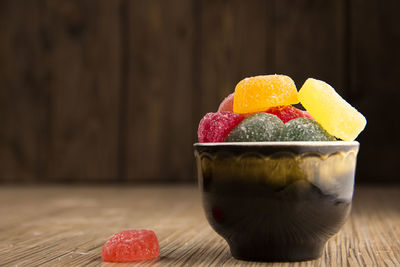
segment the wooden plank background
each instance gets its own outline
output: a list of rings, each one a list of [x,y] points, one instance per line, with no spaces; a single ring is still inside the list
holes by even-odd
[[[197,123],[206,112],[215,111],[220,101],[233,90],[236,83],[246,76],[268,73],[282,73],[290,75],[299,87],[310,76],[327,81],[368,118],[368,126],[359,138],[361,145],[357,173],[357,181],[380,182],[399,181],[396,167],[399,129],[396,102],[400,97],[398,82],[400,75],[400,32],[396,16],[400,6],[399,1],[389,0],[382,4],[378,1],[320,0],[281,1],[275,0],[226,1],[142,0],[91,1],[41,0],[2,0],[0,7],[0,182],[7,183],[29,182],[102,182],[151,181],[195,181],[192,144],[196,139]]]

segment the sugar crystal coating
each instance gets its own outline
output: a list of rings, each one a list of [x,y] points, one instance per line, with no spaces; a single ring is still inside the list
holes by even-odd
[[[221,103],[218,109],[218,112],[233,112],[233,105],[234,97],[234,93],[233,93],[229,95],[228,95]]]
[[[154,232],[150,230],[126,230],[115,234],[103,245],[101,256],[104,261],[109,262],[127,262],[147,260],[155,258],[159,256],[160,250],[157,238]]]
[[[285,123],[293,119],[300,117],[304,117],[306,116],[303,111],[294,107],[290,105],[284,105],[280,106],[272,107],[266,110],[265,112],[276,115],[279,118]]]
[[[283,75],[264,75],[262,76],[257,76],[244,79],[237,84],[235,88],[235,95],[233,103],[233,111],[240,114],[247,113],[251,113],[263,111],[271,107],[282,105],[287,105],[299,103],[297,96],[297,90],[293,81],[290,77]]]
[[[278,141],[281,133],[285,126],[283,122],[276,116],[272,114],[261,112],[250,116],[245,119],[237,126],[230,132],[225,141],[228,142],[250,142],[273,141]]]
[[[316,121],[330,134],[345,141],[353,141],[365,127],[366,123],[366,120],[364,116],[348,103],[339,95],[336,92],[330,85],[322,81],[310,78],[306,80],[299,92],[299,99],[301,103]]]
[[[202,119],[199,124],[198,133],[198,140],[200,143],[215,142],[223,142],[230,131],[240,123],[244,118],[242,115],[229,112],[219,112],[215,113],[207,113]]]
[[[285,124],[285,127],[282,132],[280,138],[281,141],[333,141],[337,140],[323,129],[317,122],[305,117],[302,117],[291,120]]]

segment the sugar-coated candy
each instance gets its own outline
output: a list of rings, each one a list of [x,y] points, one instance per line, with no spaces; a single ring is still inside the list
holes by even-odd
[[[235,88],[235,95],[233,103],[233,111],[240,114],[247,113],[251,113],[263,111],[271,107],[285,105],[295,104],[299,102],[297,96],[297,90],[293,81],[290,77],[283,75],[264,75],[262,76],[257,76],[244,79],[237,84]]]
[[[198,133],[198,140],[200,143],[213,142],[223,142],[230,131],[240,123],[244,118],[242,115],[230,112],[219,112],[215,113],[207,113],[202,119],[199,124]]]
[[[285,123],[293,119],[300,117],[305,117],[306,115],[303,111],[294,107],[290,105],[283,105],[285,106],[280,106],[272,107],[266,110],[265,112],[276,115],[279,118]]]
[[[150,230],[126,230],[115,234],[103,245],[101,256],[104,261],[109,262],[125,262],[140,261],[152,259],[158,257],[160,253],[160,250],[157,238],[154,232]]]
[[[322,81],[310,78],[306,80],[299,92],[299,100],[304,107],[319,124],[330,134],[345,141],[353,141],[366,126],[366,120],[364,116],[348,103],[328,84]]]
[[[225,141],[228,142],[250,142],[273,141],[279,141],[280,135],[285,126],[283,122],[276,116],[272,114],[261,112],[250,116],[245,119],[229,133]]]
[[[219,106],[218,111],[219,112],[233,112],[233,105],[234,97],[234,93],[231,93],[223,100]]]
[[[234,93],[232,93],[226,97],[221,103],[219,106],[218,111],[219,112],[233,112],[233,105],[234,97]],[[245,117],[247,117],[255,113],[244,113],[246,114],[241,114]]]
[[[331,135],[324,130],[317,122],[305,117],[302,117],[291,120],[285,124],[285,128],[283,130],[281,134],[280,140],[283,141],[334,141],[337,139]]]

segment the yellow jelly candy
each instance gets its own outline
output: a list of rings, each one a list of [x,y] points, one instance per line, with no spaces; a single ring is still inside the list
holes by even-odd
[[[293,81],[290,77],[283,75],[265,75],[263,76],[257,76],[243,79],[236,85],[233,106],[233,112],[242,114],[247,113],[251,113],[263,111],[271,107],[285,105],[295,104],[299,102],[297,96],[297,90]]]
[[[366,123],[366,118],[348,103],[328,84],[322,81],[310,78],[309,77],[299,91],[298,95],[300,102],[303,106],[320,125],[330,134],[345,141],[353,141],[365,127]]]

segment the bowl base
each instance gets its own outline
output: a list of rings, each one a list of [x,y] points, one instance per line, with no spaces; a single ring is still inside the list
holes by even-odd
[[[321,257],[324,248],[324,244],[306,244],[278,246],[274,245],[265,245],[261,247],[257,247],[246,245],[239,245],[229,244],[231,253],[233,257],[240,260],[251,261],[276,262],[287,262],[313,260]]]

